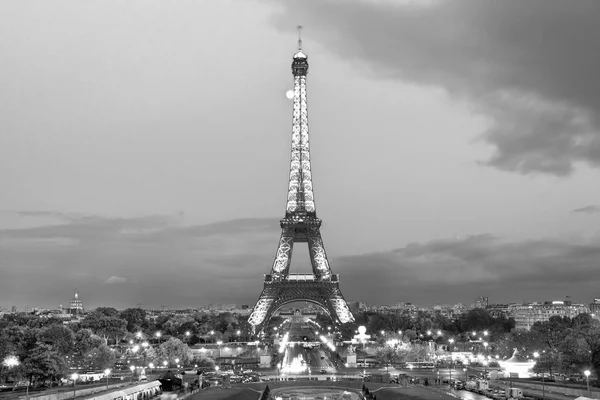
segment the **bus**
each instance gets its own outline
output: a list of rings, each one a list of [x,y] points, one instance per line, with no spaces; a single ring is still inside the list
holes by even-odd
[[[432,370],[436,367],[435,366],[434,362],[407,362],[407,368],[413,370],[411,369],[420,370]]]

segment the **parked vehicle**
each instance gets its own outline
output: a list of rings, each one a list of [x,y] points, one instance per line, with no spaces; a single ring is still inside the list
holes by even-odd
[[[509,388],[505,390],[505,399],[523,399],[523,393],[522,389],[518,388]]]

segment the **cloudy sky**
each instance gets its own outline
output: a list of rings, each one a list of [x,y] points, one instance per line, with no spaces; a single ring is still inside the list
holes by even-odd
[[[379,304],[403,301],[421,304],[471,302],[483,294],[494,302],[572,299],[586,303],[598,294],[600,249],[600,55],[596,48],[600,37],[600,2],[596,0],[483,1],[479,0],[292,0],[284,1],[105,0],[1,1],[0,7],[0,307],[66,305],[77,287],[86,306],[182,307],[221,303],[254,304],[262,288],[262,274],[269,273],[280,233],[278,219],[284,215],[288,173],[292,104],[284,95],[292,86],[290,63],[296,44],[296,25],[303,24],[304,48],[309,57],[308,98],[316,204],[333,273],[340,273],[345,298]],[[308,249],[297,246],[292,271],[309,272]]]

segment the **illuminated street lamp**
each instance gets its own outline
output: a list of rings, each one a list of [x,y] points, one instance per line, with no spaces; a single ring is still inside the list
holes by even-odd
[[[450,355],[451,359],[451,363],[449,371],[449,377],[450,383],[452,380],[452,374],[453,362],[452,351],[451,347],[454,342],[454,340],[455,339],[451,338],[448,340],[450,345],[449,348]]]
[[[109,390],[108,381],[109,375],[111,371],[111,369],[107,369],[109,368],[105,369],[104,374],[105,372],[106,382],[106,388],[107,392]]]
[[[486,329],[483,333],[484,336],[487,336],[488,335],[488,331]]]
[[[130,366],[130,369],[132,373],[131,382],[133,383],[134,374],[135,370],[135,366],[131,365],[133,366]]]
[[[73,399],[77,398],[76,397],[76,380],[78,379],[79,375],[77,373],[73,373],[71,376],[71,378],[73,381]]]
[[[137,332],[136,335],[137,338],[140,339],[142,338],[142,332]]]
[[[545,400],[545,386],[544,373],[542,369],[542,388],[543,400]],[[537,361],[540,356],[541,355],[537,352],[533,352],[535,353],[533,355],[537,363]]]
[[[166,369],[168,364],[168,361],[165,360],[164,362],[163,360],[163,365]]]
[[[13,355],[9,355],[3,360],[2,365],[3,366],[7,367],[9,370],[14,367],[19,365],[20,363],[18,359],[18,358]],[[0,376],[1,378],[1,374]]]
[[[219,349],[219,359],[221,356],[221,346],[223,342],[220,339],[218,342],[217,340],[217,344]]]
[[[589,377],[591,373],[589,370],[585,370],[584,373],[584,374],[586,377],[587,384],[588,396],[589,397],[591,398],[591,395],[589,383]]]

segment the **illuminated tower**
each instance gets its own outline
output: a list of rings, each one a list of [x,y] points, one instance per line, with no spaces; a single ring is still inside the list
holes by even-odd
[[[70,303],[69,313],[72,314],[76,315],[80,315],[84,313],[84,310],[82,302],[79,298],[78,292],[76,288],[73,298]]]
[[[291,67],[294,79],[293,115],[292,119],[291,158],[288,192],[285,216],[280,222],[282,233],[270,275],[265,275],[263,290],[249,318],[249,323],[253,326],[255,331],[262,330],[274,312],[286,304],[297,301],[307,301],[319,305],[331,318],[336,323],[346,323],[355,321],[339,288],[339,275],[332,274],[320,233],[321,221],[317,216],[315,207],[310,160],[307,108],[306,79],[308,68],[307,56],[302,49],[302,42],[299,35],[297,51],[294,55]],[[294,243],[308,243],[313,274],[290,274],[289,271]]]

